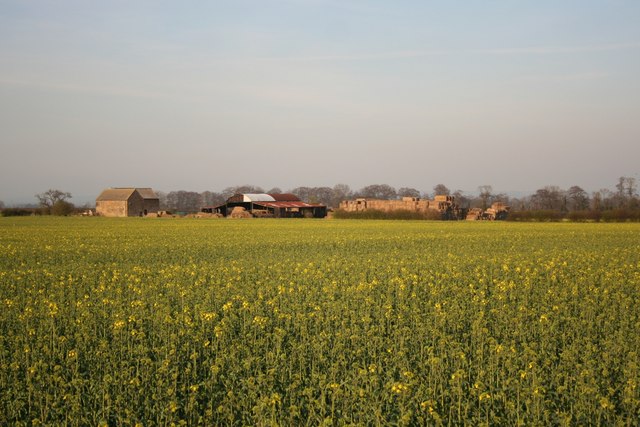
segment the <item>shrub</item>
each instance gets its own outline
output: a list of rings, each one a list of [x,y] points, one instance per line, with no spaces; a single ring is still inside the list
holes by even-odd
[[[33,209],[19,208],[6,208],[1,211],[1,216],[5,217],[22,216],[26,216],[33,215],[34,213]]]
[[[437,211],[418,212],[406,210],[382,211],[380,210],[370,209],[363,211],[351,212],[340,209],[334,210],[334,218],[339,219],[367,219],[390,220],[443,220],[441,213]]]
[[[75,210],[75,206],[71,203],[63,200],[59,200],[52,206],[50,211],[51,215],[60,216],[67,216],[72,214]]]
[[[536,210],[534,211],[518,211],[510,212],[507,218],[508,221],[539,222],[555,222],[560,221],[564,218],[564,214],[560,211],[546,210]]]
[[[620,209],[609,210],[601,212],[601,217],[602,221],[611,222],[639,221],[640,221],[640,210],[634,210],[622,208]]]

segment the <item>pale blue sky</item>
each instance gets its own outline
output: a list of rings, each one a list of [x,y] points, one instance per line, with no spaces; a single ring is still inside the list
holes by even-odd
[[[34,201],[33,195],[52,187],[72,192],[76,202],[94,197],[108,186],[150,186],[159,190],[213,190],[248,183],[265,187],[330,186],[343,182],[355,189],[374,182],[429,191],[437,183],[472,192],[480,185],[489,184],[499,191],[530,191],[546,185],[580,185],[590,190],[613,186],[620,175],[637,177],[640,172],[640,1],[370,1],[348,0],[117,1],[100,2],[0,0],[0,201]]]

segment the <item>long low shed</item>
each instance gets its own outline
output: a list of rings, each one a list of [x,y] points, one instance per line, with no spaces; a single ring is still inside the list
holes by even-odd
[[[255,217],[296,218],[296,217],[317,218],[324,218],[327,214],[327,208],[325,205],[309,203],[302,201],[296,196],[292,194],[271,194],[262,193],[258,194],[236,194],[230,197],[225,203],[215,206],[202,207],[202,212],[221,214],[226,217],[230,215],[233,209],[238,207],[242,208]]]

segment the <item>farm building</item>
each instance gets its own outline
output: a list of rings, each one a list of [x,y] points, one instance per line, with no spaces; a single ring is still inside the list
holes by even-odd
[[[220,214],[226,217],[260,217],[293,218],[301,217],[310,218],[324,218],[327,213],[327,207],[323,205],[307,203],[302,201],[296,196],[292,194],[262,194],[236,194],[232,196],[224,203],[220,205],[203,207],[200,211],[213,214]]]
[[[96,214],[101,216],[112,217],[121,217],[144,216],[151,213],[157,213],[159,209],[159,198],[151,188],[110,188],[105,190],[96,198]]]

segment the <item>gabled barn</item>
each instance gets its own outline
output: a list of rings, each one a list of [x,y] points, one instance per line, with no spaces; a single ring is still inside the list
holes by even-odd
[[[307,203],[302,201],[296,196],[292,194],[269,194],[261,193],[259,194],[236,194],[229,198],[225,203],[215,206],[209,206],[202,208],[202,212],[214,213],[221,214],[226,217],[231,215],[234,210],[241,210],[255,217],[296,218],[296,217],[317,218],[324,218],[327,214],[327,207],[324,205]]]
[[[150,213],[157,213],[159,209],[159,198],[151,188],[110,188],[103,191],[96,199],[96,214],[101,216],[112,217],[123,217],[144,216]]]

